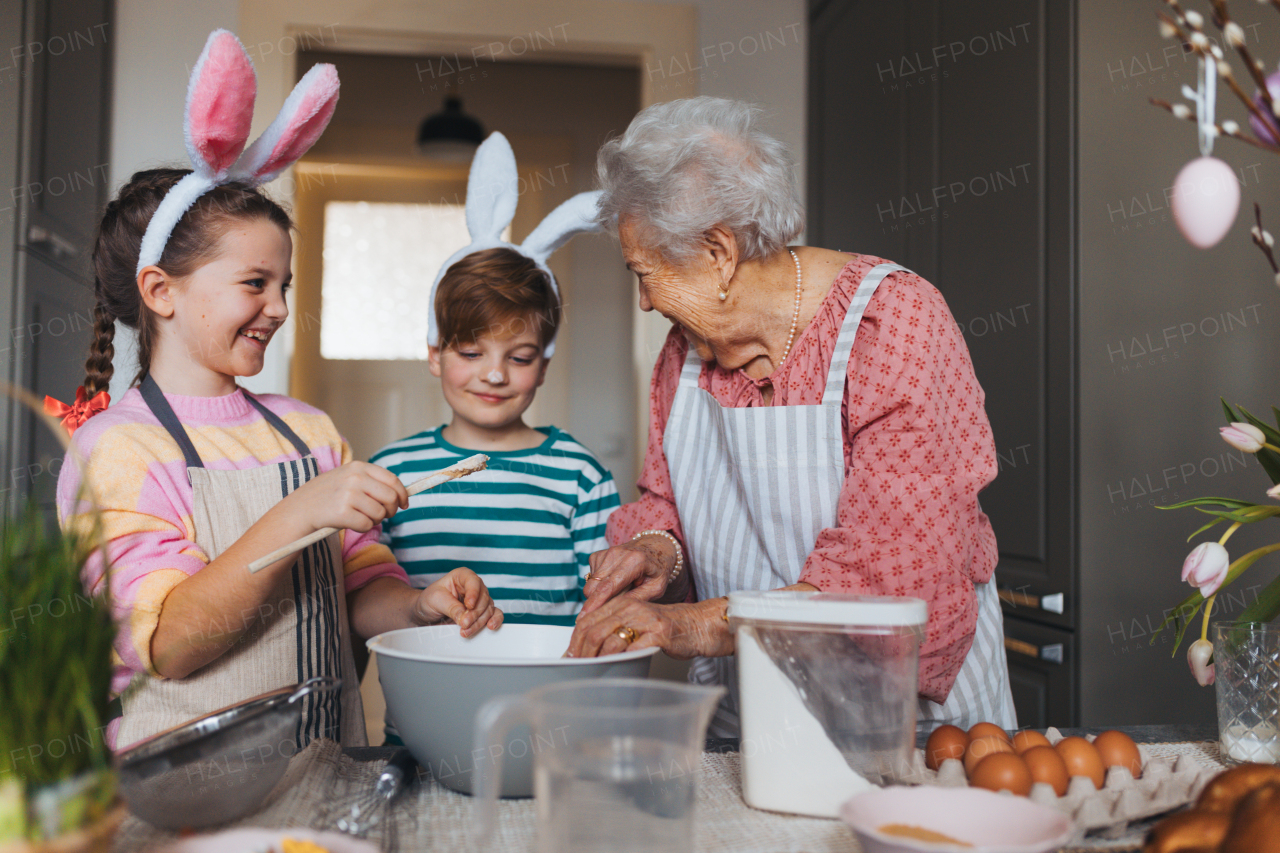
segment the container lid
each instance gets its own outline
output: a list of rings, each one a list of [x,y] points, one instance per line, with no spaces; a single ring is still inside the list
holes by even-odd
[[[757,621],[807,623],[851,626],[924,626],[927,621],[927,605],[922,599],[908,597],[868,596],[788,590],[744,591],[729,593],[728,617]]]

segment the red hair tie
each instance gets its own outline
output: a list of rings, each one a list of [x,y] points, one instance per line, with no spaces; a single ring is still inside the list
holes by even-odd
[[[77,390],[74,404],[69,406],[49,396],[45,396],[44,405],[45,412],[55,418],[59,418],[69,435],[73,433],[91,417],[107,409],[110,403],[110,396],[106,390],[100,391],[91,399],[86,399],[85,387],[81,386]]]

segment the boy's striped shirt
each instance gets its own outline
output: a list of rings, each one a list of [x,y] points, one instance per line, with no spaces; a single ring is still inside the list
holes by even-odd
[[[591,553],[608,547],[604,534],[608,517],[620,504],[613,478],[588,449],[556,427],[543,427],[547,440],[537,447],[519,451],[489,452],[488,469],[413,496],[408,507],[383,523],[382,541],[391,548],[415,587],[423,588],[455,568],[464,566],[481,575],[507,621],[572,625],[583,602],[582,589]],[[388,468],[407,484],[477,452],[452,445],[443,439],[441,426],[394,443],[375,454],[370,461]]]

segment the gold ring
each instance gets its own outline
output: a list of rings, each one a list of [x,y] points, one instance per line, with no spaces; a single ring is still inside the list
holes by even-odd
[[[591,581],[595,579],[596,579],[593,574],[594,573],[589,572],[586,576],[584,580],[584,582]]]
[[[619,625],[614,631],[614,635],[620,639],[629,646],[638,639],[639,633],[634,629],[628,626]]]

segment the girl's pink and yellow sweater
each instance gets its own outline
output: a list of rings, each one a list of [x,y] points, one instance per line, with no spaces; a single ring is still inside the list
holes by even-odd
[[[88,476],[101,511],[113,569],[110,580],[113,612],[121,628],[115,646],[117,664],[112,683],[113,696],[120,694],[137,672],[160,677],[153,667],[150,646],[165,598],[180,582],[204,568],[210,559],[194,541],[193,495],[182,453],[134,387],[106,411],[94,416],[74,433],[72,444],[87,464]],[[249,404],[242,390],[212,398],[165,395],[191,439],[205,467],[211,470],[251,469],[298,457],[296,449]],[[293,399],[277,395],[258,395],[258,400],[280,417],[309,446],[322,474],[350,461],[353,454],[326,413]],[[382,576],[408,579],[387,547],[379,543],[379,528],[361,534],[348,530],[341,532],[346,592],[353,591]],[[69,460],[62,466],[57,489],[58,517],[64,528],[89,529],[93,519],[87,501],[77,501],[82,479],[78,467]],[[101,592],[104,580],[102,559],[97,553],[84,568],[83,582],[91,593]]]

